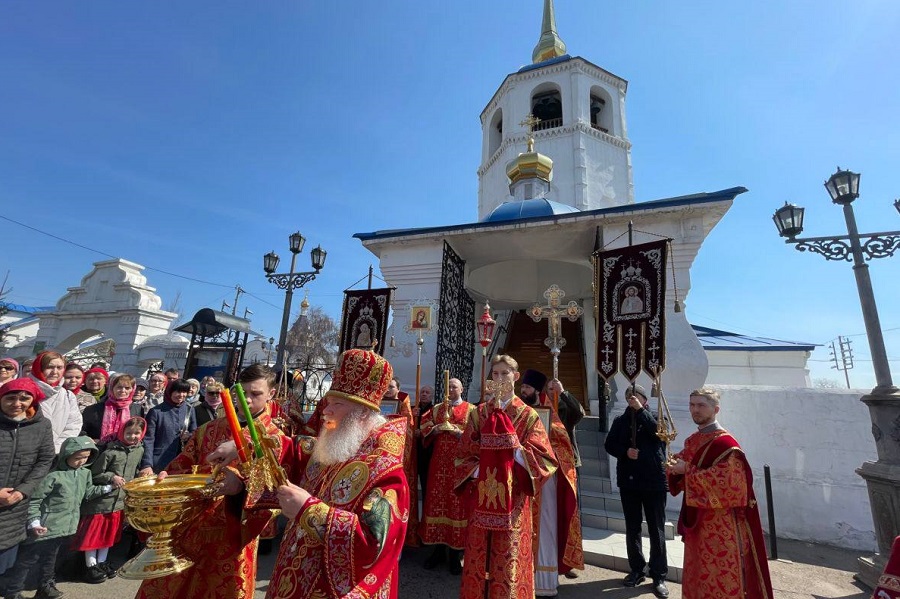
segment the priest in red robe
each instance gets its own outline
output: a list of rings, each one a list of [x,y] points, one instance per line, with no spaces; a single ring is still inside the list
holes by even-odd
[[[291,484],[278,487],[278,500],[284,515],[289,519],[267,593],[269,599],[338,599],[397,598],[399,560],[410,512],[408,489],[403,467],[403,458],[408,421],[400,416],[386,419],[380,414],[379,405],[393,374],[390,364],[374,352],[354,349],[341,354],[322,412],[318,438],[299,437],[287,465],[291,475]]]
[[[449,571],[458,576],[462,571],[460,558],[465,545],[467,517],[464,499],[453,492],[455,484],[455,464],[460,438],[475,407],[462,398],[463,387],[460,380],[452,377],[449,381],[447,400],[439,403],[423,414],[420,427],[423,445],[432,449],[419,535],[424,545],[434,545],[434,550],[424,564],[425,569],[433,569],[446,559],[449,563]]]
[[[489,599],[529,598],[534,596],[534,562],[531,502],[542,486],[557,469],[557,462],[546,431],[536,411],[515,395],[513,385],[519,379],[518,363],[507,354],[493,357],[491,375],[495,391],[489,400],[482,403],[472,415],[461,438],[456,466],[458,493],[470,492],[472,500],[469,516],[460,599]]]
[[[274,513],[267,509],[244,510],[245,495],[240,487],[227,491],[235,494],[219,498],[182,531],[175,531],[175,543],[196,565],[181,573],[144,581],[137,594],[138,599],[154,599],[166,597],[185,599],[253,599],[255,589],[258,538]],[[244,390],[257,427],[274,441],[280,454],[286,457],[291,447],[291,442],[272,421],[267,404],[275,395],[275,374],[270,368],[257,364],[244,369],[239,378]],[[206,423],[196,430],[181,452],[160,475],[191,473],[194,466],[198,466],[198,473],[210,473],[212,468],[205,458],[221,444],[233,440],[227,419],[219,418]],[[248,447],[251,439],[245,426],[242,430]],[[238,462],[229,460],[232,469]]]
[[[752,485],[753,477],[746,457],[735,438],[717,422],[720,397],[715,390],[705,388],[691,392],[690,413],[699,430],[686,439],[683,451],[676,455],[677,461],[666,470],[671,494],[685,493],[678,528],[685,546],[682,586],[683,599],[715,597],[743,597],[749,599],[771,599],[773,595],[758,508]]]

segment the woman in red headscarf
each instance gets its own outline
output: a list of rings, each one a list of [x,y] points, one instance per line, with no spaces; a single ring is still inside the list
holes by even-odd
[[[48,472],[54,459],[54,450],[50,424],[37,407],[44,395],[34,382],[27,378],[19,378],[10,381],[0,386],[0,463],[8,471],[0,489],[0,575],[14,564],[19,543],[26,538],[26,523],[29,499]]]
[[[78,436],[82,427],[82,417],[78,405],[76,396],[64,386],[63,374],[65,369],[65,361],[62,355],[54,351],[46,351],[38,354],[33,362],[29,378],[34,381],[46,398],[40,404],[40,408],[43,414],[51,423],[55,451],[58,453],[63,441],[67,438]]]
[[[104,368],[98,367],[93,367],[84,372],[84,381],[82,387],[83,391],[92,395],[95,403],[100,403],[107,393],[107,388],[109,381],[109,374]]]

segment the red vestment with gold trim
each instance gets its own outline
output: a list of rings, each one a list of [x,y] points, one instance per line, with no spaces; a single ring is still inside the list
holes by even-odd
[[[559,467],[556,472],[557,502],[557,517],[558,573],[564,574],[574,569],[584,569],[584,561],[580,512],[577,502],[577,475],[574,450],[565,427],[551,406],[551,429],[549,433],[550,444],[557,459]],[[540,493],[531,504],[535,531],[540,530]],[[550,407],[548,398],[541,393],[542,406]],[[534,547],[537,555],[537,542]]]
[[[243,495],[231,497],[221,497],[182,530],[172,531],[176,544],[195,565],[184,572],[143,582],[136,596],[140,599],[176,598],[183,599],[252,599],[254,595],[257,565],[256,561],[258,537],[272,517],[272,511],[263,509],[243,511]],[[220,418],[207,423],[196,430],[181,452],[168,466],[166,472],[171,475],[191,472],[193,466],[198,466],[198,473],[211,473],[211,467],[204,459],[223,442],[233,440],[227,418]],[[269,435],[277,439],[281,457],[289,453],[292,442],[273,424],[267,410],[255,418],[255,422]],[[242,428],[246,443],[250,446],[249,432]]]
[[[547,434],[536,411],[517,397],[513,397],[504,410],[511,421],[520,445],[521,455],[527,466],[523,468],[517,461],[514,466],[515,475],[512,484],[512,528],[508,531],[487,530],[471,523],[468,527],[460,599],[483,599],[485,595],[485,583],[489,584],[487,597],[491,599],[534,599],[534,573],[533,528],[531,506],[532,499],[557,468],[557,462]],[[479,467],[481,427],[491,408],[490,403],[482,403],[472,414],[460,440],[456,464],[457,492],[472,492],[468,487],[474,482],[475,470]]]
[[[752,485],[752,472],[744,454],[734,437],[722,428],[711,432],[696,432],[686,439],[683,451],[676,455],[687,463],[685,475],[668,474],[669,488],[673,496],[684,491],[682,510],[678,526],[684,545],[684,561],[682,592],[683,599],[719,597],[741,597],[749,599],[771,599],[773,595],[758,509]]]
[[[445,421],[457,428],[460,433],[465,429],[470,413],[476,410],[475,406],[463,400],[457,406],[451,406],[449,417],[445,417],[443,403],[434,406],[427,414],[423,415],[421,429],[424,444],[434,446],[429,468],[427,485],[419,534],[424,544],[443,544],[455,549],[464,549],[465,543],[467,517],[465,500],[453,492],[455,485],[455,463],[460,438],[453,432],[442,430],[435,430],[435,425]]]
[[[366,599],[371,598],[388,599],[397,598],[399,562],[409,515],[409,502],[402,460],[408,423],[405,418],[392,418],[371,432],[353,458],[345,462],[324,466],[310,460],[316,441],[310,437],[298,438],[290,461],[292,480],[312,495],[285,531],[267,594],[267,599],[322,599],[331,598]]]

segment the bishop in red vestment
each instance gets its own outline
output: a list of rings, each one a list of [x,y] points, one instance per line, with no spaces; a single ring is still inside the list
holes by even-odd
[[[677,461],[667,471],[670,492],[674,495],[684,492],[683,504],[677,527],[685,545],[682,587],[683,599],[703,599],[711,597],[742,597],[748,599],[771,599],[773,595],[758,508],[752,486],[753,478],[749,464],[737,441],[715,420],[719,409],[719,393],[705,388],[692,392],[690,399],[690,413],[699,430],[686,439],[683,451],[676,455]]]
[[[194,566],[178,574],[144,581],[136,594],[138,599],[178,598],[183,599],[252,599],[255,591],[258,537],[272,517],[272,512],[266,509],[244,510],[244,495],[222,496],[182,531],[175,531],[175,544],[194,562]],[[268,367],[254,364],[243,371],[239,379],[244,389],[257,426],[276,441],[280,455],[287,456],[292,444],[272,422],[267,406],[275,391],[275,375]],[[181,452],[167,467],[166,474],[191,473],[192,467],[198,466],[198,473],[211,473],[211,466],[205,458],[221,444],[232,439],[227,419],[219,418],[205,424],[196,430]],[[245,427],[242,431],[249,447],[250,437]]]
[[[522,599],[534,597],[534,563],[531,500],[557,468],[557,462],[546,431],[537,413],[513,393],[513,384],[519,377],[517,362],[509,356],[499,355],[492,360],[491,380],[501,389],[473,413],[461,438],[456,462],[457,492],[470,492],[470,485],[475,485],[469,516],[460,599]]]
[[[352,349],[342,354],[323,408],[319,437],[299,437],[289,461],[292,484],[278,488],[279,505],[290,521],[282,539],[279,553],[267,594],[268,599],[381,598],[397,598],[399,560],[410,511],[408,488],[403,466],[408,421],[401,417],[384,418],[379,411],[380,402],[392,375],[391,366],[380,356],[370,351]]]

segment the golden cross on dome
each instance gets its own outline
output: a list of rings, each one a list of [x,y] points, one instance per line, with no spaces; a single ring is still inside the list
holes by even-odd
[[[527,142],[527,151],[530,153],[534,151],[534,127],[542,121],[532,114],[529,114],[523,121],[519,123],[521,126],[525,127],[528,135]]]

